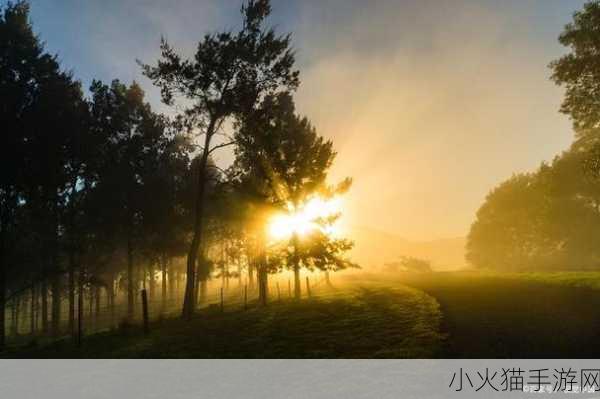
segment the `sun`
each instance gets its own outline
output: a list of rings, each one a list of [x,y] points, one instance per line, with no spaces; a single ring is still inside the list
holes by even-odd
[[[270,236],[275,240],[281,240],[290,238],[294,234],[304,236],[312,231],[319,230],[328,235],[333,236],[339,234],[339,223],[337,220],[333,223],[325,225],[318,223],[318,219],[324,218],[341,213],[341,201],[339,197],[336,197],[326,200],[319,197],[314,197],[297,209],[288,204],[288,212],[275,214],[271,219],[268,225],[268,231]]]

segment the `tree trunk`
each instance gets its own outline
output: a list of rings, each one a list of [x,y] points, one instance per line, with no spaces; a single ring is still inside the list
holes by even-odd
[[[195,208],[194,231],[187,258],[186,273],[186,283],[182,313],[183,318],[189,320],[192,318],[195,308],[194,292],[196,263],[198,256],[199,247],[202,240],[202,234],[204,203],[205,179],[206,169],[210,148],[211,141],[217,120],[213,117],[210,121],[205,134],[205,141],[202,154],[198,168],[197,192]]]
[[[222,240],[220,246],[220,258],[221,278],[221,286],[225,288],[226,280],[226,262],[225,249],[224,240]]]
[[[35,315],[36,310],[36,306],[35,306],[37,298],[36,295],[35,284],[36,283],[32,282],[31,291],[30,322],[30,328],[31,336],[35,334],[35,327],[36,313]]]
[[[56,337],[60,335],[61,307],[61,270],[59,260],[59,227],[58,204],[58,198],[54,198],[52,209],[51,237],[50,246],[51,272],[51,292],[52,296],[51,319],[51,330],[52,336]]]
[[[17,326],[16,319],[17,321],[16,312],[16,298],[13,298],[11,302],[10,309],[11,309],[10,322],[10,336],[14,336],[13,337],[17,335]]]
[[[259,298],[259,302],[261,306],[266,306],[268,302],[268,276],[265,266],[261,265],[258,270],[258,278]]]
[[[176,284],[175,286],[176,278],[174,268],[172,263],[170,261],[167,266],[168,282],[169,298],[170,300],[174,300],[176,296],[175,294],[176,290]]]
[[[149,285],[149,300],[151,304],[153,300],[154,300],[156,287],[156,283],[153,265],[149,265],[149,281],[148,279]]]
[[[252,260],[249,260],[248,265],[248,285],[250,290],[254,289],[254,273],[255,267],[254,263],[255,261],[253,257]]]
[[[330,278],[329,270],[325,270],[325,282],[328,287],[332,287],[332,284]]]
[[[4,349],[6,338],[5,324],[6,292],[6,287],[5,278],[6,272],[7,248],[6,230],[7,226],[7,215],[4,215],[4,209],[0,209],[0,351]]]
[[[48,322],[49,321],[48,316],[48,294],[47,283],[45,278],[43,278],[41,284],[41,289],[40,293],[41,297],[42,315],[41,314],[42,320],[41,319],[42,327],[42,332],[47,335],[49,329]]]
[[[21,318],[21,299],[18,295],[15,299],[15,335],[19,335],[19,331],[20,331],[19,327]]]
[[[197,264],[196,279],[194,289],[194,299],[196,303],[197,304],[198,304],[199,296],[199,290],[201,282],[201,270],[204,265],[203,264],[204,259],[200,259]]]
[[[100,315],[101,301],[101,293],[102,287],[100,286],[96,286],[95,291],[95,317],[98,319]]]
[[[224,264],[225,282],[225,288],[229,290],[230,276],[229,267],[230,265],[231,257],[229,253],[229,247],[230,249],[229,241],[225,241],[225,247],[224,260],[225,260]]]
[[[72,337],[75,337],[75,278],[75,262],[74,258],[73,249],[69,249],[69,260],[68,283],[68,302],[69,306],[68,323],[69,332]]]
[[[134,299],[134,279],[133,250],[133,246],[132,241],[131,234],[130,232],[127,241],[127,295],[128,299],[127,304],[127,318],[129,322],[133,321],[134,315]]]
[[[243,285],[242,276],[242,270],[241,261],[239,257],[236,262],[237,263],[238,281],[238,287],[241,289]]]
[[[301,297],[301,288],[300,271],[299,266],[298,264],[294,264],[294,295],[295,299],[300,299]]]
[[[83,325],[84,292],[85,272],[83,265],[80,268],[78,275],[78,295],[77,320],[78,328],[77,326],[78,341],[80,342],[82,337]]]
[[[298,252],[298,238],[297,233],[294,233],[293,238],[292,236],[294,251],[293,261],[294,281],[294,295],[295,299],[301,299],[301,289],[300,270]]]
[[[52,294],[52,335],[57,337],[60,333],[61,304],[61,285],[60,276],[56,269],[52,278],[51,288]]]
[[[93,314],[94,294],[94,286],[92,285],[90,285],[89,289],[89,293],[88,316],[89,319],[92,319]]]
[[[200,281],[199,303],[203,304],[207,302],[206,301],[208,290],[208,282],[206,278]]]
[[[107,304],[109,309],[110,319],[111,328],[114,324],[115,314],[115,290],[114,275],[110,273],[108,280],[106,288],[107,300]]]
[[[166,261],[164,257],[161,257],[160,261],[161,265],[161,278],[162,276],[161,283],[162,292],[161,299],[161,305],[163,313],[166,309],[167,293],[167,280]]]
[[[268,302],[268,279],[267,260],[265,244],[265,240],[261,240],[259,244],[259,258],[258,265],[257,274],[259,293],[259,304],[262,306],[266,306]]]

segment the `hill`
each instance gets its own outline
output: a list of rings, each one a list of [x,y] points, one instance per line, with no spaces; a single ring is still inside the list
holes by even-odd
[[[434,270],[453,270],[465,268],[467,264],[464,257],[465,251],[466,237],[440,239],[425,241],[410,241],[394,234],[362,226],[351,226],[348,234],[355,242],[355,247],[352,252],[352,258],[364,268],[381,268],[385,262],[393,262],[401,256],[411,256],[431,260]]]

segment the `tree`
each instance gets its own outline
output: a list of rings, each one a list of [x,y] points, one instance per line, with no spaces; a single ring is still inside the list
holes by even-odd
[[[467,259],[474,265],[478,267],[512,271],[561,269],[584,270],[597,268],[600,262],[600,250],[595,239],[600,233],[600,181],[596,166],[600,163],[600,152],[595,144],[589,143],[587,136],[574,142],[570,149],[554,159],[550,165],[543,164],[535,173],[516,175],[492,190],[479,210],[469,233],[467,245]]]
[[[78,173],[73,164],[73,150],[85,128],[82,122],[86,120],[86,106],[79,83],[72,78],[71,74],[62,71],[56,57],[46,53],[42,44],[33,31],[29,21],[29,7],[26,2],[8,3],[2,10],[0,21],[0,90],[4,95],[0,111],[0,122],[3,127],[3,148],[8,149],[2,154],[3,164],[0,180],[0,247],[0,306],[3,312],[6,285],[4,275],[6,255],[9,249],[7,236],[13,225],[14,216],[17,208],[26,206],[28,210],[37,210],[40,216],[32,226],[40,232],[43,269],[42,288],[43,310],[42,320],[43,328],[47,329],[47,291],[45,287],[47,278],[51,281],[52,301],[52,333],[58,334],[61,304],[61,268],[59,263],[61,211],[65,204],[65,193],[74,176]],[[4,340],[0,335],[0,344]]]
[[[167,270],[169,259],[185,254],[186,238],[192,228],[188,222],[191,218],[191,204],[189,193],[191,179],[191,162],[190,157],[191,147],[187,137],[173,133],[166,141],[155,162],[156,168],[146,168],[147,173],[143,178],[145,183],[143,189],[145,198],[152,198],[152,201],[142,201],[143,213],[143,229],[145,238],[143,242],[146,249],[146,257],[154,260],[159,264],[160,272],[162,276],[162,306],[164,311],[166,306],[167,292]],[[153,270],[150,277],[153,278]]]
[[[384,265],[388,271],[393,272],[403,271],[406,272],[432,272],[431,263],[429,260],[408,256],[401,256],[399,261],[395,262],[387,263]]]
[[[149,104],[144,101],[144,93],[135,82],[128,87],[116,80],[109,86],[96,81],[91,86],[92,98],[91,115],[94,134],[101,137],[101,145],[96,150],[100,155],[93,195],[98,206],[96,211],[103,215],[98,218],[105,222],[101,228],[106,229],[106,234],[126,243],[128,314],[129,319],[133,319],[135,290],[138,280],[136,274],[139,261],[136,257],[140,255],[144,241],[144,222],[152,212],[148,207],[145,200],[149,195],[147,188],[158,172],[158,162],[165,145],[166,120],[152,111]]]
[[[194,301],[196,262],[201,241],[204,209],[204,187],[209,156],[216,150],[233,143],[229,141],[218,144],[213,143],[214,137],[220,135],[227,120],[251,109],[264,96],[282,89],[294,89],[298,84],[298,72],[293,69],[294,55],[290,47],[290,35],[279,36],[273,30],[264,27],[265,21],[271,11],[270,2],[266,0],[250,0],[242,7],[243,25],[237,33],[227,31],[206,35],[198,45],[194,58],[184,61],[164,39],[161,44],[162,57],[156,66],[143,65],[144,72],[161,90],[163,102],[171,106],[177,97],[184,98],[185,116],[188,127],[203,138],[198,166],[198,175],[193,234],[187,257],[187,277],[182,315],[189,320],[194,312]]]
[[[542,245],[544,236],[544,230],[543,226],[547,218],[547,209],[544,205],[547,201],[547,195],[536,173],[515,175],[489,193],[484,203],[478,211],[476,220],[471,227],[467,243],[467,260],[478,267],[487,268],[495,268],[505,270],[520,270],[531,268],[534,264],[539,263],[539,257],[547,254],[549,249]]]
[[[325,197],[331,197],[348,189],[351,182],[348,178],[335,188],[328,187],[326,183],[327,173],[336,155],[331,142],[318,135],[307,118],[297,116],[291,94],[283,92],[276,95],[267,96],[256,110],[247,114],[240,122],[235,136],[238,143],[234,168],[240,179],[245,181],[245,186],[253,191],[256,198],[262,198],[265,207],[281,211],[300,212],[313,196],[318,195]],[[353,247],[349,241],[341,239],[334,239],[321,228],[313,231],[305,237],[300,237],[298,233],[294,232],[284,247],[285,251],[283,258],[294,272],[294,291],[297,299],[301,296],[300,267],[310,268],[316,267],[325,271],[330,267],[340,269],[353,265],[339,256]],[[328,219],[311,221],[324,227],[333,223],[338,215],[330,215]],[[259,242],[266,243],[267,238],[263,236]],[[264,235],[265,229],[263,224],[262,229]]]
[[[583,10],[576,12],[571,23],[567,24],[559,37],[559,42],[570,49],[569,53],[551,63],[550,66],[553,71],[552,79],[558,84],[566,88],[565,97],[562,104],[561,111],[571,117],[576,133],[581,134],[600,128],[600,42],[597,28],[600,24],[600,1],[590,1],[584,5]]]
[[[0,106],[0,124],[2,128],[2,166],[0,170],[0,349],[4,347],[5,339],[6,275],[10,249],[9,238],[14,227],[14,217],[25,187],[24,181],[26,142],[22,139],[25,135],[22,116],[33,97],[34,85],[27,82],[35,82],[40,61],[48,63],[48,58],[40,58],[43,52],[42,47],[34,35],[28,20],[29,9],[26,3],[9,4],[0,11],[0,90],[3,94],[3,100]]]

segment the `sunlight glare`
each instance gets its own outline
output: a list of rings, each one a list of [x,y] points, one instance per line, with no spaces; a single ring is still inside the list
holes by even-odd
[[[324,200],[319,197],[314,197],[296,211],[292,206],[288,205],[288,214],[280,213],[273,216],[268,227],[268,232],[273,239],[278,240],[289,238],[295,233],[301,237],[316,229],[320,230],[324,233],[330,236],[334,236],[340,234],[340,228],[337,220],[332,224],[324,225],[317,223],[317,219],[324,218],[340,213],[341,209],[341,201],[338,196],[328,200]]]

